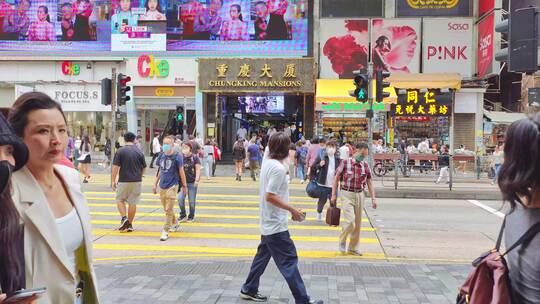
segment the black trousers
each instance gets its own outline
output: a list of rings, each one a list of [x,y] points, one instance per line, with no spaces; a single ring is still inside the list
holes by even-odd
[[[264,272],[271,258],[273,258],[279,270],[285,279],[294,297],[297,304],[305,304],[309,303],[310,299],[308,295],[297,265],[298,263],[298,258],[295,246],[288,231],[284,231],[276,234],[261,236],[261,242],[257,249],[257,253],[252,263],[250,272],[242,289],[245,292],[254,294],[258,292],[260,278]]]
[[[149,166],[149,167],[153,167],[155,159],[159,156],[159,153],[153,153],[150,165]]]

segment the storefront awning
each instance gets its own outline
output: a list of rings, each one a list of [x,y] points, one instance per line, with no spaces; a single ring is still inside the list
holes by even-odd
[[[484,110],[484,114],[492,123],[497,124],[507,124],[507,125],[511,124],[516,121],[527,117],[524,113],[512,113],[496,111],[492,111]]]
[[[419,73],[415,74],[401,73],[392,73],[389,79],[391,86],[397,89],[452,89],[459,90],[461,87],[461,76],[458,74],[434,73]]]
[[[316,100],[318,103],[327,102],[356,102],[355,98],[350,96],[349,93],[350,90],[354,90],[354,84],[353,79],[317,79],[316,96]],[[389,87],[384,89],[384,91],[390,93],[390,97],[384,99],[383,102],[386,103],[396,103],[397,97],[394,87]]]

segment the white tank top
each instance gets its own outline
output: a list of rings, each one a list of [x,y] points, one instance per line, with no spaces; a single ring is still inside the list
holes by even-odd
[[[56,223],[58,228],[65,247],[68,258],[68,265],[71,272],[76,275],[77,274],[76,267],[76,257],[75,253],[80,247],[83,243],[84,239],[82,225],[79,217],[77,213],[75,208],[73,208],[72,211],[65,216],[61,218],[57,218]]]

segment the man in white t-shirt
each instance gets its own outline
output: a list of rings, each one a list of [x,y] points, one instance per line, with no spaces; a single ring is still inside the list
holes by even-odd
[[[267,302],[267,297],[259,294],[259,281],[271,257],[287,282],[296,302],[304,304],[313,303],[320,304],[324,302],[310,300],[298,268],[298,258],[295,246],[288,231],[288,217],[290,212],[294,221],[303,221],[305,217],[304,213],[290,204],[288,185],[286,177],[287,169],[284,163],[289,154],[290,138],[280,131],[271,136],[268,144],[269,150],[268,158],[263,162],[260,177],[260,213],[261,241],[253,261],[250,272],[240,292],[240,298],[260,302]]]
[[[149,167],[152,168],[153,168],[154,162],[155,160],[159,155],[161,151],[161,145],[159,141],[159,133],[156,132],[152,142],[151,150],[152,154],[152,159]]]
[[[237,131],[237,137],[240,139],[246,139],[247,133],[247,129],[242,125]]]

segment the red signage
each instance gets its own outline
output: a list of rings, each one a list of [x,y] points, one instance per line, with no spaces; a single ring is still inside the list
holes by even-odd
[[[478,49],[477,58],[478,56],[477,65],[478,77],[483,77],[487,74],[493,72],[492,70],[494,55],[494,13],[492,13],[481,21],[478,25]]]
[[[480,17],[494,9],[494,4],[495,0],[480,0],[479,3],[479,8],[478,17]]]

